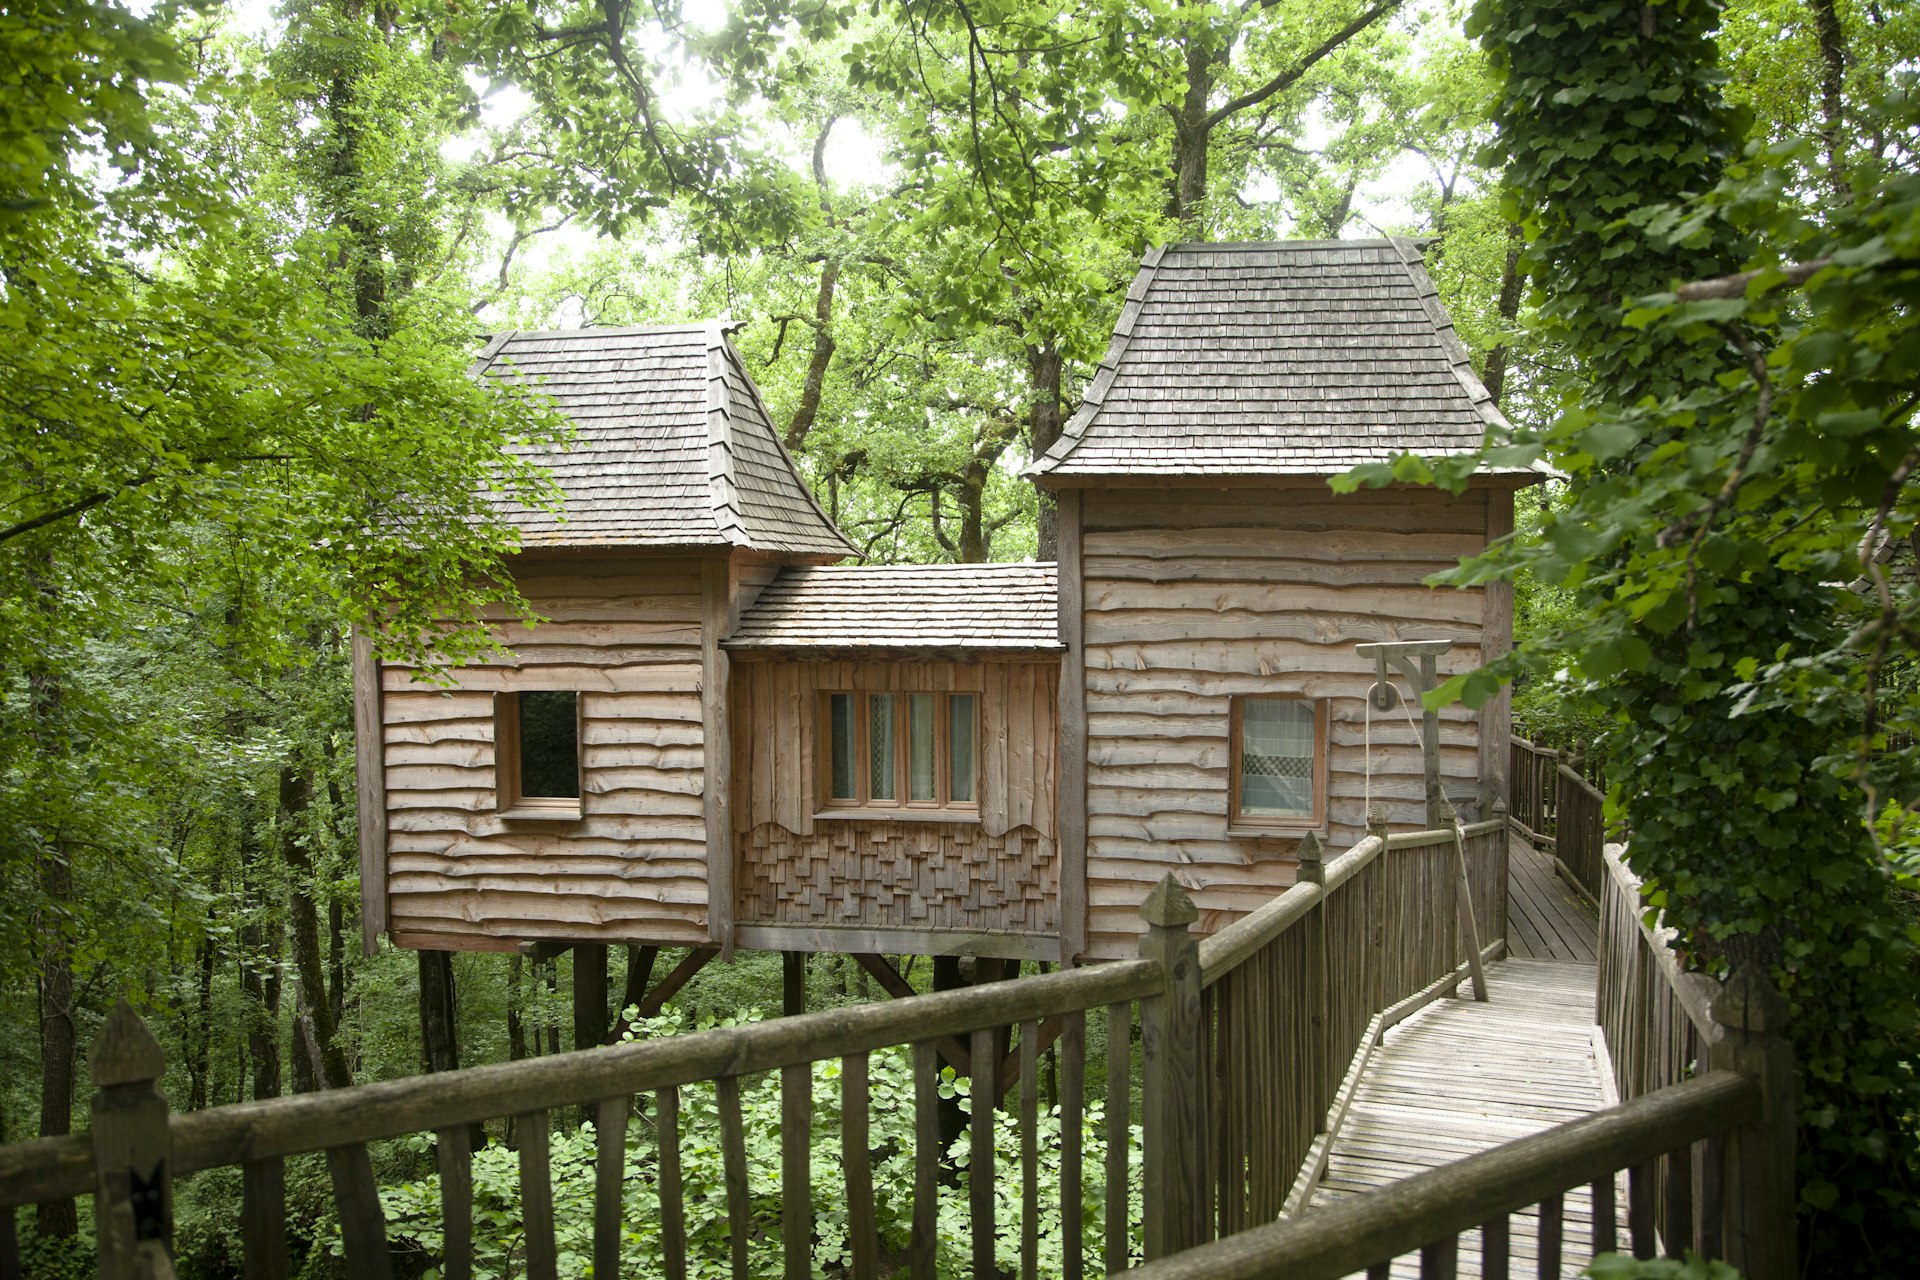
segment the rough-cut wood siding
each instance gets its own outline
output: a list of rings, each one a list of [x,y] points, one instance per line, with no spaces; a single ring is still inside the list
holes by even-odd
[[[701,580],[699,564],[685,561],[581,561],[519,565],[520,587],[547,622],[531,631],[513,624],[500,632],[513,656],[456,672],[457,690],[445,691],[413,682],[404,668],[383,671],[383,731],[387,786],[389,900],[393,935],[402,944],[453,948],[510,947],[519,940],[539,938],[697,943],[707,938],[707,886],[701,677]],[[493,691],[558,687],[581,690],[584,792],[579,823],[504,821],[495,816]]]
[[[1093,956],[1130,955],[1141,926],[1137,907],[1158,877],[1173,869],[1202,909],[1200,927],[1212,932],[1292,882],[1294,841],[1228,835],[1229,709],[1233,695],[1291,694],[1330,699],[1328,835],[1333,848],[1345,847],[1364,835],[1365,695],[1374,677],[1352,646],[1365,641],[1446,637],[1456,646],[1439,664],[1447,674],[1477,666],[1483,617],[1481,593],[1425,589],[1421,579],[1482,546],[1488,528],[1485,495],[1476,491],[1457,499],[1425,491],[1387,491],[1336,497],[1319,485],[1280,489],[1090,490],[1083,493],[1084,633],[1087,690],[1089,950]],[[1400,711],[1374,720],[1372,797],[1396,824],[1423,822],[1423,787],[1417,732]],[[1449,795],[1477,795],[1478,720],[1457,707],[1442,714],[1442,775]]]
[[[1057,660],[971,663],[896,661],[748,661],[735,662],[733,684],[734,824],[739,865],[737,910],[739,923],[859,925],[870,928],[957,929],[972,931],[1050,932],[1057,928],[1058,868],[1055,839]],[[817,806],[815,718],[821,693],[844,691],[971,692],[980,695],[979,823],[814,818]]]

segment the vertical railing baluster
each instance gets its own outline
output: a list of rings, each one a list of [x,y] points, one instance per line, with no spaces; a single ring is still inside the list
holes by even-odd
[[[1632,1255],[1637,1258],[1644,1259],[1654,1257],[1656,1250],[1654,1214],[1656,1177],[1656,1163],[1650,1161],[1632,1167],[1628,1172],[1628,1223]]]
[[[1366,1270],[1367,1280],[1391,1280],[1392,1272],[1392,1265],[1391,1260],[1370,1265]]]
[[[997,1063],[994,1052],[994,1032],[989,1028],[972,1032],[970,1060],[970,1115],[969,1196],[971,1217],[973,1275],[990,1276],[997,1275],[994,1176],[994,1097]]]
[[[436,1131],[436,1166],[439,1174],[442,1205],[443,1251],[441,1268],[442,1280],[470,1280],[472,1273],[472,1199],[471,1134],[467,1126],[462,1125]]]
[[[1104,1264],[1109,1275],[1127,1270],[1130,1255],[1129,1208],[1130,1197],[1129,1158],[1131,1107],[1131,1010],[1128,1004],[1115,1004],[1108,1008],[1107,1083],[1105,1174],[1105,1233]]]
[[[596,1170],[593,1256],[595,1277],[617,1277],[622,1274],[620,1263],[626,1154],[625,1142],[629,1101],[624,1095],[599,1102],[594,1109],[596,1149]]]
[[[743,1119],[741,1110],[739,1078],[735,1076],[724,1076],[714,1081],[720,1119],[723,1173],[727,1203],[731,1268],[734,1280],[750,1280],[749,1249],[751,1230],[751,1212]]]
[[[1680,1259],[1693,1245],[1692,1148],[1684,1147],[1665,1155],[1662,1159],[1664,1209],[1662,1231],[1666,1255]]]
[[[246,1162],[242,1167],[242,1206],[241,1225],[244,1271],[247,1280],[286,1280],[290,1273],[290,1260],[286,1238],[285,1170],[282,1158]],[[13,1211],[7,1208],[4,1212],[10,1223]]]
[[[1540,1280],[1559,1280],[1564,1232],[1564,1209],[1562,1196],[1557,1194],[1542,1200],[1538,1207],[1539,1219],[1537,1267],[1537,1274]]]
[[[679,1130],[679,1095],[676,1087],[668,1086],[657,1091],[656,1110],[659,1173],[658,1177],[663,1255],[667,1280],[687,1280],[687,1256]]]
[[[1716,1135],[1706,1140],[1702,1148],[1697,1247],[1702,1257],[1719,1258],[1723,1256],[1723,1226],[1725,1209],[1724,1188],[1724,1174],[1726,1155],[1726,1144],[1724,1136]]]
[[[17,1207],[10,1205],[0,1206],[0,1280],[23,1280],[17,1230]]]
[[[781,1069],[782,1139],[782,1200],[781,1213],[784,1277],[788,1280],[810,1280],[813,1216],[811,1197],[812,1065],[807,1063]],[[797,966],[791,964],[797,953],[789,953],[789,972]]]
[[[1610,1174],[1592,1184],[1592,1244],[1595,1253],[1612,1252],[1618,1247],[1616,1175]]]
[[[552,1201],[548,1112],[542,1110],[522,1114],[516,1118],[515,1125],[520,1144],[518,1161],[520,1174],[522,1215],[528,1280],[557,1280],[557,1256]]]
[[[1022,1167],[1021,1272],[1022,1280],[1037,1280],[1039,1224],[1038,1209],[1038,1094],[1037,1047],[1040,1034],[1040,1021],[1030,1020],[1020,1025],[1019,1065],[1021,1156]]]
[[[842,1155],[848,1206],[848,1225],[852,1257],[851,1280],[876,1280],[878,1271],[877,1234],[869,1130],[870,1091],[868,1054],[847,1055],[842,1062]]]
[[[391,1280],[391,1262],[386,1236],[384,1215],[365,1145],[327,1149],[326,1157],[340,1221],[347,1274],[351,1280]]]
[[[1084,1011],[1066,1014],[1059,1043],[1061,1144],[1060,1179],[1062,1234],[1062,1280],[1082,1280],[1084,1273],[1083,1191],[1084,1079],[1086,1044],[1086,1023]]]
[[[938,1086],[939,1056],[932,1042],[913,1045],[913,1065],[915,1085],[915,1164],[910,1256],[911,1280],[936,1280],[938,1252],[938,1171],[941,1154]]]
[[[1481,1229],[1481,1280],[1508,1280],[1510,1272],[1511,1248],[1511,1230],[1508,1216],[1503,1214],[1482,1224]]]
[[[1442,1240],[1423,1246],[1420,1252],[1422,1280],[1457,1280],[1458,1240],[1456,1236],[1448,1236]]]

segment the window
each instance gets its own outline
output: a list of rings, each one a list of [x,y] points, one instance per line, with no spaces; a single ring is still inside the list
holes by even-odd
[[[1232,700],[1231,826],[1301,830],[1319,827],[1324,822],[1326,783],[1326,703],[1286,696],[1245,696]]]
[[[495,715],[498,806],[502,812],[517,816],[579,818],[581,792],[578,693],[571,691],[530,690],[497,694]]]
[[[843,693],[824,695],[825,804],[828,808],[976,810],[978,696],[970,693]]]

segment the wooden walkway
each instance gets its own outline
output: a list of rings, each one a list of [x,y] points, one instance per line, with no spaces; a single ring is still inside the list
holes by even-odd
[[[1536,851],[1516,834],[1510,839],[1509,878],[1509,956],[1522,959],[1561,960],[1594,965],[1597,955],[1597,914],[1595,908],[1556,872],[1551,858]]]
[[[1515,957],[1488,966],[1489,1003],[1454,997],[1437,1001],[1386,1034],[1359,1084],[1349,1113],[1330,1151],[1326,1176],[1307,1207],[1351,1196],[1590,1113],[1614,1102],[1596,1050],[1595,1000],[1597,927],[1594,911],[1555,875],[1549,862],[1516,840],[1511,861],[1509,940]],[[1592,1255],[1590,1192],[1570,1192],[1563,1207],[1562,1276],[1577,1277]],[[1538,1275],[1538,1213],[1531,1210],[1513,1216],[1510,1226],[1511,1275]],[[1481,1276],[1480,1232],[1463,1235],[1457,1273],[1462,1278]],[[1392,1275],[1407,1280],[1420,1275],[1418,1257],[1396,1260]]]

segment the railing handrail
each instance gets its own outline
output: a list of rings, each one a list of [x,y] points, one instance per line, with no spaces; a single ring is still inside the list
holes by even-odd
[[[1137,958],[875,1004],[860,1005],[659,1039],[216,1107],[169,1117],[174,1174],[284,1157],[558,1107],[582,1105],[667,1087],[750,1074],[1101,1007],[1160,993],[1166,981],[1159,963]],[[89,1193],[94,1189],[90,1136],[81,1134],[0,1147],[0,1208]]]
[[[1556,766],[1558,772],[1564,779],[1573,783],[1579,787],[1595,801],[1604,803],[1606,796],[1605,791],[1597,787],[1579,772],[1563,762]]]
[[[1714,1045],[1724,1036],[1724,1030],[1711,1016],[1711,1004],[1723,985],[1705,973],[1682,969],[1672,943],[1678,932],[1664,925],[1655,928],[1648,925],[1642,908],[1641,881],[1625,864],[1620,854],[1624,845],[1607,845],[1602,850],[1602,864],[1613,885],[1636,909],[1632,911],[1635,923],[1666,984],[1673,992],[1704,1045]]]
[[[1385,851],[1427,847],[1453,841],[1457,835],[1453,826],[1385,836],[1370,835],[1326,864],[1324,884],[1301,882],[1217,933],[1201,940],[1199,950],[1203,986],[1211,985],[1307,916],[1311,909]],[[1507,826],[1504,817],[1469,824],[1460,829],[1460,835],[1466,838],[1492,833]]]
[[[1129,1271],[1143,1280],[1176,1280],[1187,1277],[1227,1280],[1284,1275],[1291,1280],[1335,1280],[1472,1228],[1503,1215],[1761,1118],[1762,1086],[1750,1077],[1723,1069],[1401,1180],[1367,1195],[1345,1199],[1296,1218],[1257,1228]]]

